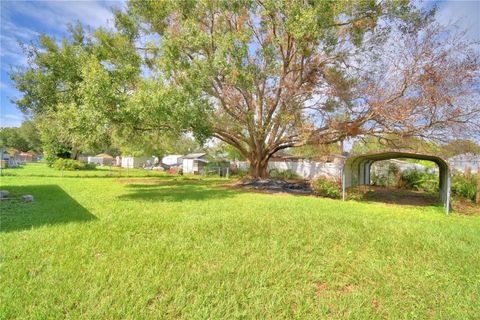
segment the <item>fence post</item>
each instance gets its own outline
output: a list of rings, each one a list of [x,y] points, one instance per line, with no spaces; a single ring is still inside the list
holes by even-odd
[[[225,168],[227,169],[226,172],[226,178],[229,179],[229,167]]]
[[[479,204],[480,204],[480,165],[477,169],[477,182],[476,199],[476,203]]]

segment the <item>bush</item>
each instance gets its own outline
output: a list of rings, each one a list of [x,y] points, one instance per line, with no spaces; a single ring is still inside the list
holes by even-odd
[[[398,183],[398,178],[400,170],[399,166],[397,164],[389,162],[376,162],[372,167],[370,180],[373,185],[384,186],[396,186]]]
[[[83,170],[87,167],[84,163],[77,160],[69,159],[65,159],[59,158],[53,162],[53,168],[60,170],[74,171],[75,170]]]
[[[271,178],[278,179],[301,179],[301,177],[293,171],[291,169],[283,170],[276,169],[272,169],[269,171],[269,175]]]
[[[438,191],[438,178],[437,174],[428,172],[428,169],[424,171],[414,169],[410,169],[402,172],[400,178],[399,184],[404,187],[408,189],[421,190],[429,192],[433,192]]]
[[[341,198],[342,190],[340,181],[326,177],[321,176],[314,179],[311,183],[312,189],[319,195],[331,198]]]
[[[476,183],[476,175],[471,175],[469,178],[463,174],[459,173],[455,173],[452,175],[451,186],[451,192],[456,195],[463,197],[472,201],[475,201],[476,197],[477,188]]]

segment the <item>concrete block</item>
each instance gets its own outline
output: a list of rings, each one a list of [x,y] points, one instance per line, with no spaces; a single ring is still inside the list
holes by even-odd
[[[31,195],[23,195],[21,198],[23,202],[33,202],[33,196]]]
[[[0,190],[0,198],[7,198],[9,194],[9,191],[5,190]]]

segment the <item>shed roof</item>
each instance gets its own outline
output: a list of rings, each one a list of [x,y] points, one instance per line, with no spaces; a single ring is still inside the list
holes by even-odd
[[[448,168],[448,164],[446,160],[439,156],[430,154],[425,154],[417,153],[412,151],[396,150],[387,150],[385,151],[377,152],[372,152],[361,154],[351,154],[347,157],[346,162],[350,162],[375,161],[379,161],[391,159],[406,158],[416,159],[423,160],[428,160],[436,163],[439,167],[443,167]]]
[[[182,158],[187,159],[195,159],[203,157],[207,154],[205,153],[191,153],[186,155]]]
[[[103,158],[113,158],[111,155],[103,153],[99,154],[98,154],[94,157]]]

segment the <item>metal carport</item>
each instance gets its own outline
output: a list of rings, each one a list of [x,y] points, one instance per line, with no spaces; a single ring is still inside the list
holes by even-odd
[[[342,183],[343,201],[346,197],[346,188],[353,186],[364,185],[370,185],[370,168],[373,163],[377,161],[402,158],[407,158],[425,160],[431,161],[437,164],[439,169],[439,182],[440,196],[445,208],[447,214],[449,213],[450,203],[450,172],[448,163],[440,157],[427,154],[422,154],[406,151],[385,151],[381,152],[376,152],[357,155],[353,154],[346,158],[342,171]]]

